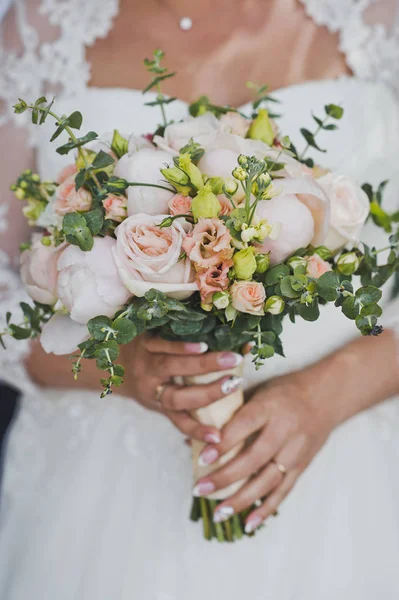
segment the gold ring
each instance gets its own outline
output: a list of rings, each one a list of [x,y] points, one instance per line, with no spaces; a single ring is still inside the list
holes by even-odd
[[[287,470],[285,466],[281,463],[277,462],[276,460],[272,460],[272,462],[277,468],[280,472],[281,474],[285,476],[287,474]]]
[[[167,386],[166,384],[160,384],[156,387],[155,394],[155,401],[158,406],[162,407],[162,397],[165,390]]]

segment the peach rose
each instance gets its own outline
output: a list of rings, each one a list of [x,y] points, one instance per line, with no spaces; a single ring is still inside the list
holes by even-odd
[[[266,293],[263,284],[259,282],[237,281],[231,286],[230,291],[232,299],[232,305],[237,311],[258,316],[264,315],[264,306],[266,299]]]
[[[317,253],[309,257],[306,257],[307,261],[307,275],[315,279],[317,279],[327,272],[332,270],[331,265],[326,261],[321,258]]]
[[[177,194],[171,198],[168,203],[169,210],[171,215],[173,216],[186,214],[191,211],[191,207],[192,199],[188,196],[186,197],[181,194]]]
[[[127,217],[127,198],[124,196],[119,196],[112,194],[108,194],[106,198],[103,201],[103,206],[105,210],[106,214],[106,218],[111,219],[115,221],[120,222]]]
[[[27,292],[32,299],[43,304],[53,305],[58,300],[57,287],[58,277],[57,264],[60,256],[65,247],[65,244],[57,247],[51,246],[44,246],[41,242],[41,234],[34,234],[31,248],[23,252],[21,256],[21,278],[25,286]]]
[[[61,172],[59,174],[56,180],[57,184],[62,184],[65,180],[72,176],[77,174],[78,170],[76,164],[70,164],[63,168]]]
[[[230,111],[220,117],[220,122],[225,130],[228,132],[245,138],[252,121],[244,117],[237,112]]]
[[[190,260],[181,258],[183,241],[187,234],[177,219],[170,227],[161,228],[157,225],[168,215],[154,215],[138,214],[129,217],[116,228],[117,242],[114,252],[115,261],[121,277],[127,288],[135,295],[141,297],[153,287],[171,297],[179,299],[185,299],[198,290]]]
[[[234,251],[231,245],[231,237],[230,233],[222,221],[217,218],[201,218],[184,240],[183,243],[183,249],[198,271],[210,269],[208,268],[219,265],[232,257]]]
[[[221,195],[218,195],[218,199],[221,206],[221,209],[219,213],[219,216],[226,216],[230,215],[234,208],[232,204],[228,198],[223,194],[219,194]]]
[[[54,209],[57,214],[63,216],[68,213],[79,211],[87,211],[91,209],[92,203],[92,196],[90,192],[82,187],[77,192],[75,186],[75,176],[71,175],[59,185],[56,191],[54,203]]]
[[[214,266],[205,271],[203,271],[197,274],[197,281],[201,296],[201,299],[204,304],[210,304],[212,301],[212,297],[214,293],[223,291],[227,289],[229,285],[228,271],[234,264],[232,260],[227,260],[218,267]]]

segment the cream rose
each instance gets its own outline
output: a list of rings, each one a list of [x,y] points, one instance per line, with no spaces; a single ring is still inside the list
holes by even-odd
[[[259,316],[264,315],[264,307],[266,299],[266,293],[263,284],[258,282],[237,281],[230,287],[230,292],[233,306],[237,311]]]
[[[368,217],[370,209],[370,204],[366,193],[355,183],[347,177],[330,173],[318,179],[318,182],[323,189],[330,200],[331,208],[331,212],[330,227],[324,244],[333,252],[335,252],[342,248],[349,242],[355,245],[358,243],[360,234]]]
[[[120,222],[127,216],[127,198],[124,196],[119,196],[112,194],[108,194],[106,198],[103,201],[103,206],[105,210],[106,215],[105,215],[107,219],[111,219],[115,221]]]
[[[112,250],[116,245],[116,241],[109,236],[103,238],[95,237],[92,251],[84,252],[76,246],[70,246],[64,250],[58,261],[58,297],[70,314],[72,319],[79,323],[85,324],[92,318],[99,315],[104,315],[111,317],[123,306],[131,295],[123,284],[117,270],[113,257]]]
[[[264,254],[270,252],[271,265],[274,265],[284,261],[294,252],[301,247],[306,247],[310,244],[318,246],[324,243],[327,234],[329,223],[329,202],[323,190],[311,176],[305,175],[297,179],[284,179],[276,181],[276,188],[281,191],[279,195],[270,200],[259,201],[255,214],[262,219],[267,219],[270,225],[281,225],[281,230],[276,240],[267,237],[259,247]]]
[[[187,235],[179,221],[174,221],[170,228],[161,228],[157,225],[168,215],[163,214],[154,216],[146,214],[138,214],[129,217],[116,228],[117,242],[113,251],[116,264],[120,275],[127,288],[135,295],[141,297],[150,289],[154,288],[175,299],[185,299],[198,290],[190,260],[181,258],[183,241]]]
[[[192,198],[188,196],[184,196],[181,194],[177,194],[171,198],[168,204],[169,211],[172,216],[182,215],[191,212]]]
[[[92,205],[92,196],[89,191],[82,187],[76,191],[75,182],[75,174],[65,179],[57,188],[53,208],[56,214],[63,216],[68,213],[78,211],[85,212],[90,210]]]
[[[31,248],[23,252],[21,256],[21,277],[27,292],[34,301],[44,304],[53,305],[57,300],[57,287],[58,275],[57,264],[60,257],[65,248],[65,244],[56,248],[53,246],[44,246],[40,241],[42,236],[39,234],[35,234]]]
[[[114,176],[125,179],[130,182],[136,182],[159,185],[168,187],[168,184],[163,181],[163,177],[160,170],[172,162],[172,156],[167,152],[155,149],[148,148],[144,148],[136,152],[125,154],[118,162],[115,167]],[[168,212],[168,203],[174,195],[174,191],[169,192],[165,189],[142,186],[130,186],[127,191],[128,199],[128,214],[129,216],[144,212],[148,215],[164,214]]]
[[[315,254],[310,257],[307,257],[307,275],[315,279],[317,279],[327,272],[332,270],[331,266],[328,262],[323,260],[319,255]]]

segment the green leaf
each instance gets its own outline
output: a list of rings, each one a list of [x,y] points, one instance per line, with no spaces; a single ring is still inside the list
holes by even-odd
[[[253,349],[256,350],[259,357],[263,359],[268,359],[274,356],[275,352],[275,348],[271,345],[265,344],[258,348]]]
[[[382,315],[382,311],[381,307],[377,304],[370,304],[372,305],[363,306],[363,307],[360,312],[360,315],[365,317],[366,316],[374,316],[378,318]]]
[[[101,342],[103,343],[99,344],[96,352],[96,357],[101,360],[108,362],[108,355],[110,361],[113,362],[118,357],[119,353],[119,347],[117,342],[112,340]]]
[[[89,251],[92,249],[94,242],[93,237],[90,230],[86,224],[86,221],[84,217],[76,213],[67,213],[63,219],[63,230],[66,235],[66,238],[68,242],[79,247],[83,251]]]
[[[31,334],[31,329],[27,328],[25,328],[11,324],[9,327],[11,336],[15,338],[17,340],[22,340],[30,338]]]
[[[381,299],[382,295],[381,290],[373,286],[367,286],[361,288],[357,290],[356,294],[356,298],[363,304],[361,305],[368,306],[377,303]]]
[[[176,321],[171,321],[171,328],[174,334],[179,335],[192,335],[197,333],[201,330],[202,326],[202,321],[195,321],[180,320]]]
[[[55,97],[53,97],[52,101],[49,103],[41,114],[41,119],[40,117],[39,125],[42,125],[45,121],[46,120],[51,109],[54,103],[55,99]]]
[[[377,323],[377,317],[373,316],[363,316],[359,315],[356,319],[356,325],[363,335],[368,335],[370,334]]]
[[[84,214],[84,218],[86,222],[89,229],[93,236],[95,236],[99,234],[103,226],[104,218],[103,214],[103,210],[99,208],[90,211]]]
[[[292,284],[291,276],[286,276],[288,277],[283,278],[280,284],[281,294],[286,297],[292,299],[299,298],[301,294],[300,291],[296,290],[293,289]]]
[[[89,320],[87,326],[90,333],[92,337],[99,341],[104,341],[108,333],[113,330],[113,326],[111,320],[106,316],[101,315],[96,317]]]
[[[338,298],[339,294],[338,290],[340,283],[338,275],[332,271],[330,271],[321,276],[317,281],[317,292],[322,298],[328,302],[334,301]]]
[[[74,129],[78,129],[79,130],[82,124],[83,119],[82,114],[78,111],[74,111],[67,119],[67,125],[72,128]]]
[[[91,131],[83,137],[77,139],[77,142],[71,141],[56,149],[56,152],[61,155],[65,155],[69,153],[73,149],[81,147],[90,142],[94,140],[98,137],[97,133]],[[61,130],[56,137],[62,132],[63,128]]]
[[[107,153],[102,150],[101,149],[93,161],[92,165],[95,170],[100,169],[102,169],[114,163],[114,159]]]
[[[278,284],[282,279],[290,274],[290,268],[284,264],[280,264],[275,266],[266,272],[265,281],[265,286],[270,286]]]
[[[327,115],[337,120],[339,120],[343,117],[344,111],[345,110],[341,107],[333,104],[330,104],[325,106],[325,111]]]
[[[134,323],[125,318],[113,320],[112,327],[116,333],[116,341],[120,344],[127,344],[135,338],[137,334],[137,329]]]
[[[359,307],[357,303],[355,297],[351,296],[345,299],[342,304],[342,311],[344,315],[348,318],[354,321],[359,314]]]
[[[158,86],[158,84],[167,79],[174,76],[176,73],[174,72],[172,73],[167,73],[163,75],[160,75],[154,78],[143,91],[142,93],[144,94],[153,88],[157,86]]]
[[[315,300],[310,305],[302,304],[298,304],[295,306],[298,314],[300,316],[305,320],[311,322],[315,321],[320,317],[319,305],[317,299],[313,299]]]
[[[77,192],[84,184],[86,179],[86,170],[82,169],[84,170],[80,170],[75,177],[75,188]]]
[[[128,153],[128,140],[121,135],[116,128],[113,133],[113,136],[111,144],[111,149],[116,155],[120,159],[124,155]]]
[[[317,143],[316,142],[314,135],[308,130],[304,128],[303,127],[300,131],[303,136],[305,139],[308,145],[316,149],[321,152],[326,152],[326,150],[319,147]]]

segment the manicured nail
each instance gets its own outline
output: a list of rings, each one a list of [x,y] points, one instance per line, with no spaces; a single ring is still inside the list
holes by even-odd
[[[186,351],[191,354],[202,354],[208,351],[208,346],[205,342],[201,342],[199,343],[186,343],[185,346]]]
[[[223,394],[227,395],[232,393],[236,390],[241,386],[243,382],[243,377],[233,376],[223,382],[221,386],[221,390]]]
[[[200,482],[194,487],[193,492],[193,496],[198,497],[204,496],[210,494],[215,491],[215,484],[210,481],[203,481],[201,482]]]
[[[235,512],[233,508],[229,506],[224,506],[217,508],[214,514],[213,519],[214,522],[217,523],[223,522],[227,520],[233,516]]]
[[[221,436],[220,434],[215,432],[216,433],[206,433],[204,436],[204,441],[210,444],[219,444],[221,441]]]
[[[243,357],[239,354],[230,352],[224,352],[219,356],[218,361],[220,366],[226,368],[235,367],[239,365],[243,361]]]
[[[250,534],[254,532],[262,523],[262,519],[260,516],[256,515],[254,517],[250,518],[247,522],[245,526],[245,532],[246,534]]]
[[[208,466],[212,464],[217,460],[219,456],[219,452],[214,448],[210,447],[208,447],[204,449],[199,458],[198,463],[201,466]]]

